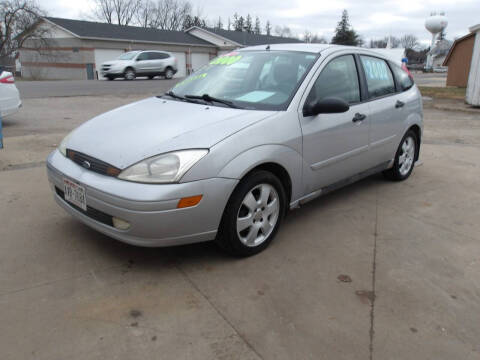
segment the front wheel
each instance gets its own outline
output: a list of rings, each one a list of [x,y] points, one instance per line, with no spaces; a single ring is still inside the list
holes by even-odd
[[[261,170],[253,173],[241,181],[231,196],[224,212],[216,240],[223,249],[236,256],[250,256],[258,253],[265,249],[273,239],[284,217],[286,200],[285,190],[281,182],[276,176],[269,172]]]
[[[417,152],[418,140],[417,136],[414,131],[410,130],[404,135],[395,155],[394,163],[392,168],[384,171],[384,175],[389,179],[397,181],[401,181],[407,179],[413,171],[416,156]]]
[[[136,76],[135,71],[133,69],[129,68],[125,70],[124,76],[125,80],[134,80]]]
[[[165,72],[165,78],[168,79],[172,79],[174,74],[173,70],[171,68],[167,68]]]

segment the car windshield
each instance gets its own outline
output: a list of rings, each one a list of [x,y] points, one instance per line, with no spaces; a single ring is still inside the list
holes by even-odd
[[[242,108],[262,110],[285,110],[293,97],[298,86],[317,58],[317,54],[302,52],[280,51],[235,51],[211,60],[209,64],[203,67],[176,85],[171,91],[176,95],[183,97],[195,96],[195,97],[207,95],[211,98],[221,99]],[[222,106],[220,102],[213,101],[212,104]]]
[[[134,58],[138,53],[138,52],[134,51],[136,52],[128,52],[124,54],[122,54],[119,58],[118,56],[118,60],[130,60]]]

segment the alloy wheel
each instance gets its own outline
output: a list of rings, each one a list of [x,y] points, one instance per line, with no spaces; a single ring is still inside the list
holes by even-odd
[[[255,247],[261,244],[268,238],[275,228],[280,214],[280,199],[278,193],[271,184],[263,183],[256,186],[246,194],[242,202],[237,215],[237,223],[236,228],[239,239],[246,246],[251,247]]]
[[[401,153],[398,161],[399,171],[402,176],[404,176],[409,173],[414,163],[415,153],[415,140],[411,136],[407,136],[404,141],[401,147]]]

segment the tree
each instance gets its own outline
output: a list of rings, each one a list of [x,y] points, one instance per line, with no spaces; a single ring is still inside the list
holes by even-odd
[[[125,26],[130,24],[137,12],[141,4],[141,0],[94,0],[95,6],[94,13],[97,18],[111,24],[116,24]]]
[[[280,37],[292,37],[292,33],[289,27],[287,26],[276,26],[275,29],[275,34]]]
[[[240,31],[240,32],[244,30],[244,24],[245,22],[243,16],[238,16],[238,14],[236,13],[234,14],[234,18],[233,29],[236,31]]]
[[[149,0],[145,0],[140,3],[140,4],[134,17],[136,23],[140,26],[146,28],[151,26],[151,23],[155,15],[156,7],[155,3],[153,1]]]
[[[387,41],[384,39],[375,40],[371,39],[369,45],[370,48],[386,48],[387,46]]]
[[[358,46],[362,44],[363,42],[360,37],[351,26],[349,22],[349,19],[347,10],[343,10],[342,17],[337,25],[334,36],[331,41],[332,44],[349,45]]]
[[[218,29],[223,29],[223,24],[220,16],[218,19],[218,21],[215,27]]]
[[[438,35],[437,40],[445,40],[446,38],[446,33],[445,29],[446,28],[442,29],[440,33]]]
[[[28,44],[35,50],[40,51],[49,45],[49,31],[46,27],[38,26],[41,17],[45,15],[44,11],[39,8],[32,0],[3,0],[0,4],[0,64],[4,64],[11,63],[18,50],[24,45],[27,40],[33,40]]]
[[[418,46],[418,40],[416,36],[412,34],[407,34],[400,38],[400,42],[402,46],[403,47],[407,49],[412,49]]]
[[[228,21],[227,30],[229,30],[230,32],[231,28],[231,22],[230,17],[228,17]]]
[[[197,15],[193,16],[189,14],[184,18],[182,29],[185,30],[189,28],[194,26],[199,27],[206,27],[206,20],[200,17],[200,15]]]
[[[270,22],[270,21],[267,20],[265,28],[265,32],[268,37],[269,35],[270,37],[272,28]]]
[[[258,16],[256,16],[255,21],[254,33],[257,34],[261,34],[261,25],[260,20]]]
[[[252,33],[253,31],[252,19],[250,15],[251,14],[247,14],[247,15],[244,26],[244,30],[249,33]]]
[[[192,14],[192,6],[188,1],[176,0],[158,0],[153,10],[152,8],[151,20],[148,27],[159,29],[168,30],[179,30],[184,29],[186,25],[193,24],[190,26],[202,26],[203,22],[199,21],[204,19],[196,19]]]
[[[311,38],[311,43],[326,44],[328,44],[328,42],[325,38],[325,37],[314,34]]]

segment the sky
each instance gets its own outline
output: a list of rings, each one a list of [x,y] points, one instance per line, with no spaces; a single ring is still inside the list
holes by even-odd
[[[232,19],[234,12],[244,16],[249,12],[252,17],[259,16],[263,27],[268,19],[274,27],[278,25],[286,25],[297,35],[303,34],[306,29],[330,40],[341,15],[343,9],[348,9],[351,24],[367,43],[371,39],[381,39],[388,35],[399,37],[405,34],[414,34],[425,45],[429,45],[431,40],[431,34],[425,29],[424,24],[426,18],[433,11],[439,12],[443,10],[448,18],[447,38],[452,40],[468,33],[468,28],[480,22],[480,0],[328,0],[194,0],[190,0],[194,8],[213,23],[220,16],[225,26],[229,15]],[[37,0],[38,4],[48,12],[49,16],[90,20],[93,0],[74,1],[70,0]]]

